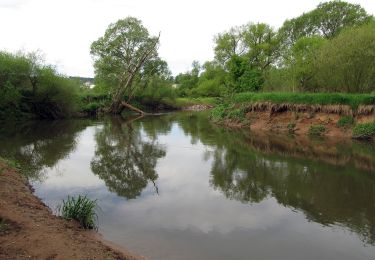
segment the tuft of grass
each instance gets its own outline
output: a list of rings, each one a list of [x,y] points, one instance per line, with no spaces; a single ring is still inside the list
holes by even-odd
[[[354,125],[355,121],[353,117],[354,116],[344,116],[340,118],[337,123],[337,126],[341,128],[348,128]]]
[[[7,159],[0,157],[0,162],[1,162],[6,165],[6,167],[5,165],[5,167],[4,167],[0,166],[0,174],[5,170],[7,166],[7,167],[14,169],[22,173],[24,173],[24,171],[22,169],[20,164],[15,160],[11,159]]]
[[[374,136],[375,136],[375,120],[374,122],[357,124],[353,129],[353,138],[364,139],[368,139]]]
[[[375,94],[357,94],[335,93],[277,93],[279,92],[265,93],[245,92],[236,94],[233,98],[233,103],[254,102],[261,102],[284,103],[298,104],[319,105],[349,105],[353,109],[357,109],[359,105],[371,105],[375,104]]]
[[[2,218],[0,218],[0,233],[6,230],[7,226],[7,225],[6,221]]]
[[[97,230],[97,226],[96,223],[97,219],[97,215],[95,210],[97,207],[97,200],[92,200],[84,196],[80,195],[77,197],[70,197],[69,195],[67,201],[63,200],[62,205],[59,206],[59,211],[61,215],[64,219],[71,220],[76,220],[80,223],[83,228],[88,229],[93,229]]]
[[[295,123],[289,123],[287,126],[288,132],[290,133],[294,133],[296,125]]]
[[[312,136],[321,136],[326,130],[325,126],[320,124],[318,125],[311,125],[309,129],[308,134]]]
[[[243,122],[243,124],[246,120],[246,107],[243,105],[234,105],[222,104],[217,106],[211,110],[211,117],[214,121],[219,122],[228,119]]]

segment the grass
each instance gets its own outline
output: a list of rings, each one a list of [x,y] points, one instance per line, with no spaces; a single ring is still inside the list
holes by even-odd
[[[205,97],[195,98],[189,97],[185,97],[183,98],[177,98],[174,100],[172,105],[176,106],[177,107],[185,107],[195,105],[215,105],[219,103],[219,98],[211,97]]]
[[[262,93],[247,92],[236,94],[233,98],[233,103],[258,102],[264,102],[268,101],[274,103],[285,103],[298,104],[321,105],[349,105],[353,109],[357,109],[359,105],[375,105],[375,94],[356,94],[334,93],[276,93],[278,92],[270,93]]]
[[[0,218],[0,233],[4,231],[5,230],[7,225],[6,226],[6,221],[2,218]]]
[[[88,229],[93,229],[97,230],[97,224],[96,226],[97,216],[95,210],[97,206],[97,201],[87,198],[87,196],[83,196],[79,195],[78,197],[70,197],[69,195],[67,201],[63,200],[62,205],[59,206],[59,210],[61,215],[64,219],[71,220],[75,220],[79,222],[83,228]]]
[[[347,128],[351,127],[355,124],[355,120],[354,120],[353,116],[344,116],[340,118],[337,123],[337,126],[341,128]]]
[[[22,173],[23,173],[23,172],[20,165],[17,161],[9,159],[7,159],[0,157],[0,162],[11,168],[16,170]],[[0,166],[0,174],[4,171],[6,167],[4,167]]]
[[[326,131],[326,127],[322,125],[318,124],[320,125],[311,125],[309,129],[308,134],[311,136],[320,136]]]
[[[364,139],[368,139],[374,136],[375,136],[375,120],[374,122],[357,124],[353,129],[353,138]]]

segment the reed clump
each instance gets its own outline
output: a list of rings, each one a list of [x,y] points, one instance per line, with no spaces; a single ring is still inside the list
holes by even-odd
[[[97,230],[97,216],[96,212],[97,204],[97,200],[93,200],[85,196],[80,195],[77,197],[70,197],[69,195],[67,201],[63,200],[62,205],[59,206],[59,211],[61,215],[64,219],[71,220],[75,220],[79,222],[83,228],[88,229],[93,229]]]

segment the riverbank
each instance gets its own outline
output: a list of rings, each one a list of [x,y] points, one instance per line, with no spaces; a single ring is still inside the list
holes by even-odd
[[[253,131],[261,131],[303,135],[353,138],[375,139],[375,96],[368,94],[342,94],[336,93],[330,94],[316,93],[318,94],[270,93],[241,93],[236,96],[228,103],[216,107],[212,112],[212,119],[217,122],[232,127],[236,127],[249,128]]]
[[[32,189],[18,171],[10,167],[0,160],[0,259],[135,259],[143,259],[140,257],[132,254],[113,245],[102,240],[95,232],[82,229],[76,221],[68,221],[53,215],[50,209],[38,198],[32,194]]]

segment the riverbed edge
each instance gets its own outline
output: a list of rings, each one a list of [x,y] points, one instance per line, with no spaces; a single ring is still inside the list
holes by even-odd
[[[2,224],[0,227],[0,259],[90,259],[94,258],[99,259],[127,259],[136,260],[145,258],[135,254],[109,241],[107,241],[99,234],[95,232],[82,229],[77,221],[69,221],[57,216],[53,215],[51,209],[41,201],[42,200],[33,194],[33,189],[25,177],[23,177],[19,170],[10,166],[5,162],[0,160],[0,219]]]

